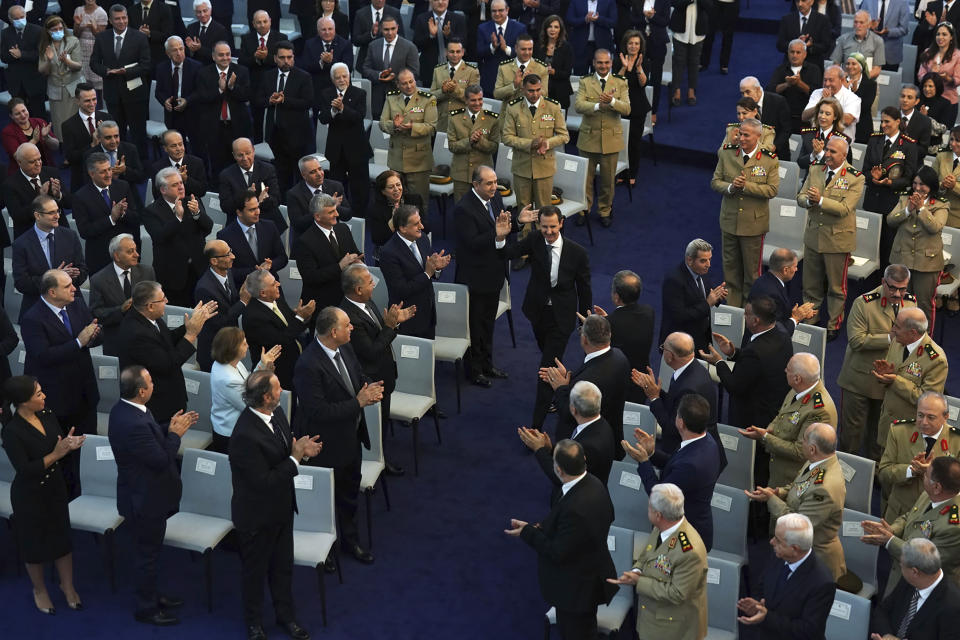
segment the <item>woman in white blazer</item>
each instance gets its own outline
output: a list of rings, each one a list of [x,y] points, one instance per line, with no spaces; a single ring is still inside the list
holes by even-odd
[[[219,330],[213,339],[211,351],[213,360],[210,379],[212,399],[211,420],[213,427],[213,440],[210,450],[222,453],[228,453],[229,439],[238,418],[245,407],[242,396],[246,379],[249,373],[241,361],[248,353],[248,345],[243,330],[230,326]],[[263,349],[256,370],[273,370],[274,363],[281,351],[281,345],[276,345],[268,351]]]

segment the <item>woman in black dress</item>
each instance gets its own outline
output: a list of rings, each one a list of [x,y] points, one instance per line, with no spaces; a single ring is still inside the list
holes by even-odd
[[[548,97],[558,101],[565,110],[569,110],[572,87],[570,80],[573,64],[573,50],[567,39],[566,28],[562,19],[556,15],[550,15],[544,20],[534,51],[534,57],[544,62],[547,67],[549,76]]]
[[[645,41],[640,31],[631,29],[624,32],[618,57],[613,66],[613,72],[627,78],[631,112],[629,116],[630,126],[628,145],[629,182],[630,186],[635,185],[645,120],[650,108],[645,89],[648,77],[644,69],[644,57]]]
[[[8,380],[3,387],[4,397],[14,405],[14,412],[2,431],[2,444],[16,472],[11,489],[11,500],[18,544],[33,586],[34,603],[41,612],[52,615],[55,611],[44,581],[43,564],[53,561],[58,571],[60,586],[70,609],[82,609],[82,604],[73,584],[71,539],[67,489],[59,461],[84,443],[85,436],[74,436],[72,427],[65,438],[53,413],[44,409],[45,396],[36,379],[30,376],[16,376]]]
[[[388,241],[393,234],[393,230],[390,226],[393,214],[397,207],[402,204],[410,204],[418,207],[421,213],[421,218],[424,222],[424,234],[429,231],[426,225],[426,215],[421,198],[413,193],[406,194],[400,173],[393,170],[387,170],[378,175],[375,181],[374,197],[365,217],[370,231],[372,240],[378,251],[380,247]]]
[[[873,121],[870,113],[870,109],[876,97],[878,89],[877,82],[869,77],[870,69],[864,56],[859,53],[852,53],[847,59],[844,64],[849,89],[861,99],[861,114],[855,132],[845,131],[847,135],[853,134],[854,142],[866,144],[873,133]]]
[[[931,119],[931,144],[928,153],[935,155],[944,144],[944,135],[952,128],[954,123],[950,119],[950,114],[954,106],[942,95],[944,87],[942,78],[936,74],[928,74],[923,80],[921,87],[921,94],[919,110]]]

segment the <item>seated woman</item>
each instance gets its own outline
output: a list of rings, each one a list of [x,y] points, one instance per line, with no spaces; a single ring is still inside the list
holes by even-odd
[[[817,106],[813,126],[801,130],[801,146],[798,164],[803,171],[807,171],[811,163],[822,161],[824,148],[831,137],[838,136],[842,137],[850,144],[851,138],[838,129],[842,124],[844,115],[842,107],[838,100],[832,96],[820,100]]]
[[[8,104],[8,110],[11,120],[0,132],[0,142],[11,160],[8,166],[8,176],[19,170],[19,165],[13,160],[15,152],[23,143],[30,142],[36,145],[40,150],[43,166],[56,166],[54,152],[59,149],[60,143],[52,132],[52,125],[41,118],[32,118],[23,99],[18,97],[10,100]]]
[[[749,118],[760,120],[759,107],[755,100],[749,97],[741,97],[736,104],[737,122],[731,123],[727,125],[723,141],[721,147],[728,144],[739,144],[739,132],[740,124],[744,119]],[[774,137],[775,137],[775,131],[773,127],[763,124],[763,132],[760,141],[760,147],[771,151],[775,151]]]
[[[401,204],[411,204],[423,210],[422,200],[418,195],[405,193],[400,173],[393,170],[386,170],[377,176],[375,181],[374,198],[367,211],[366,220],[371,233],[372,240],[377,249],[387,242],[393,234],[392,221],[393,214]],[[424,233],[429,232],[425,219],[423,219]]]

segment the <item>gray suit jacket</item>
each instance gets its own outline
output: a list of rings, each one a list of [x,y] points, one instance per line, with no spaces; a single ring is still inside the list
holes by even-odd
[[[114,270],[113,261],[108,265],[94,274],[90,279],[90,307],[93,314],[102,328],[103,342],[103,354],[119,356],[118,336],[124,313],[121,309],[126,300],[119,280]],[[141,281],[156,281],[155,274],[153,268],[147,265],[138,264],[131,268],[130,278],[131,282],[131,288]]]
[[[371,42],[368,48],[368,54],[361,65],[361,75],[372,83],[372,109],[374,118],[379,118],[384,104],[387,91],[395,88],[395,83],[384,83],[379,80],[380,73],[386,68],[383,63],[384,38],[377,38]],[[419,77],[419,51],[413,43],[399,35],[392,47],[390,62],[390,67],[395,74],[406,68],[411,70],[415,77]]]

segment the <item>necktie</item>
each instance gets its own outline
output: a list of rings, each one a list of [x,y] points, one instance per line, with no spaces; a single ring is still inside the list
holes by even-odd
[[[535,105],[530,105],[529,108],[530,113],[532,118],[535,117],[536,112],[537,108]]]
[[[132,288],[129,276],[129,270],[123,270],[123,289],[124,297],[128,300],[131,296]]]
[[[790,568],[788,564],[784,563],[776,584],[773,591],[774,597],[783,589],[784,589],[791,574]]]
[[[704,284],[701,277],[697,275],[697,280],[698,288],[704,297],[705,299],[706,297],[706,293]]]
[[[149,6],[143,6],[142,23],[143,25],[147,22],[149,11]]]
[[[261,48],[265,48],[265,38],[262,36],[260,36],[259,39],[259,47]]]
[[[559,259],[556,253],[557,246],[548,244],[549,268],[551,287],[557,287],[558,273],[557,271],[557,276],[554,276],[554,267],[555,261]]]
[[[801,33],[805,30],[807,21],[807,17],[801,16]]]
[[[32,178],[31,183],[34,189],[35,193],[39,194],[41,189],[41,186],[38,179],[36,178]]]
[[[69,334],[72,336],[73,332],[72,328],[66,309],[62,308],[59,313],[60,317],[62,320]]]
[[[47,236],[47,240],[49,257],[48,263],[52,269],[55,262],[55,240],[54,233],[50,232]]]
[[[476,116],[476,114],[472,113],[471,114],[471,120],[472,124],[475,124]]]
[[[255,226],[250,226],[247,231],[247,237],[250,247],[255,259],[259,262],[259,258],[257,246],[257,235]]]
[[[404,103],[405,107],[409,105],[410,96],[404,96]]]
[[[492,201],[488,201],[487,206],[490,217],[494,224],[496,224],[496,216],[492,205]]]
[[[225,93],[221,103],[220,120],[225,121],[229,120],[229,115],[227,101]],[[220,79],[226,81],[226,72],[220,72]]]
[[[379,25],[381,18],[381,14],[379,10],[377,10],[375,15],[374,24]]]
[[[339,350],[335,354],[334,359],[340,375],[346,385],[347,389],[353,392],[354,388],[353,383],[343,362]]]
[[[441,52],[445,51],[445,43],[443,31],[443,20],[441,16],[436,16],[436,22],[438,30],[437,35],[437,42],[438,50]]]
[[[415,242],[409,245],[412,253],[415,258],[422,268],[423,266],[423,260],[421,255]]]
[[[919,590],[915,590],[908,607],[898,628],[897,637],[901,638],[905,637],[911,623],[917,612],[919,601]]]
[[[745,165],[746,165],[748,161],[750,156],[748,154],[744,153],[742,158],[744,166]]]
[[[384,48],[383,65],[385,69],[389,68],[391,56],[390,58],[390,51],[391,43],[386,43],[385,41]]]
[[[274,434],[278,441],[281,445],[285,453],[288,452],[287,443],[282,431],[278,425],[272,423],[271,421],[270,425]]]
[[[246,182],[248,187],[251,185],[252,179],[252,171],[245,171],[244,174]]]
[[[202,39],[205,37],[206,29],[208,28],[204,25],[201,25],[199,33],[199,38]]]
[[[931,451],[933,447],[936,442],[936,438],[929,436],[924,436],[926,443],[926,447],[925,456],[929,456]]]
[[[498,26],[497,30],[498,38],[503,38],[503,30],[502,26]]]
[[[908,347],[904,346],[903,349],[902,356],[902,360],[905,361],[909,358],[910,355],[910,351]]]
[[[181,167],[181,163],[179,162],[175,162],[174,164],[174,168],[176,168],[179,172],[179,170]]]
[[[601,91],[605,91],[605,87],[607,80],[604,78],[600,78]]]
[[[110,151],[109,153],[108,151],[110,162],[110,166],[112,167],[116,166],[116,155],[115,151]]]
[[[877,30],[882,31],[884,27],[885,13],[886,0],[881,0],[881,5],[878,19],[878,23]]]
[[[338,91],[338,96],[341,100],[343,97],[343,92],[339,90]]]
[[[365,308],[368,314],[377,326],[377,327],[382,329],[382,325],[377,316],[377,314],[373,306],[369,302],[365,303]]]
[[[333,252],[338,262],[342,257],[337,239],[334,230],[331,230],[329,234],[329,241]]]
[[[894,317],[895,319],[899,312],[899,304],[893,304],[893,309]]]
[[[284,71],[279,74],[279,78],[277,92],[281,93],[284,91],[286,74]]]
[[[455,67],[451,66],[450,69],[449,73],[450,75],[450,79],[453,79],[455,74]]]
[[[955,172],[957,168],[960,163],[960,159],[957,159],[955,156],[955,159],[953,161],[953,169]]]
[[[123,38],[118,35],[115,39],[115,57],[119,59],[122,45]]]
[[[172,95],[175,97],[179,97],[179,85],[180,87],[179,75],[180,69],[178,65],[173,67],[172,82],[172,87],[173,91]]]
[[[888,138],[884,143],[883,148],[883,156],[887,155],[892,145],[891,146],[891,142]]]
[[[827,178],[825,182],[825,186],[829,185],[831,182],[834,176],[834,171],[831,169],[832,170],[828,170],[827,177]]]
[[[524,64],[520,64],[519,67],[519,71],[523,74],[525,70],[526,65]]]
[[[272,304],[272,311],[281,321],[285,326],[288,326],[288,323],[286,319],[283,315],[276,303]]]
[[[112,203],[108,189],[104,188],[101,192],[104,201],[108,209],[112,209]]]
[[[88,131],[91,136],[95,133],[95,127],[92,116],[88,116],[87,121]],[[955,162],[955,167],[956,165],[956,160]]]

